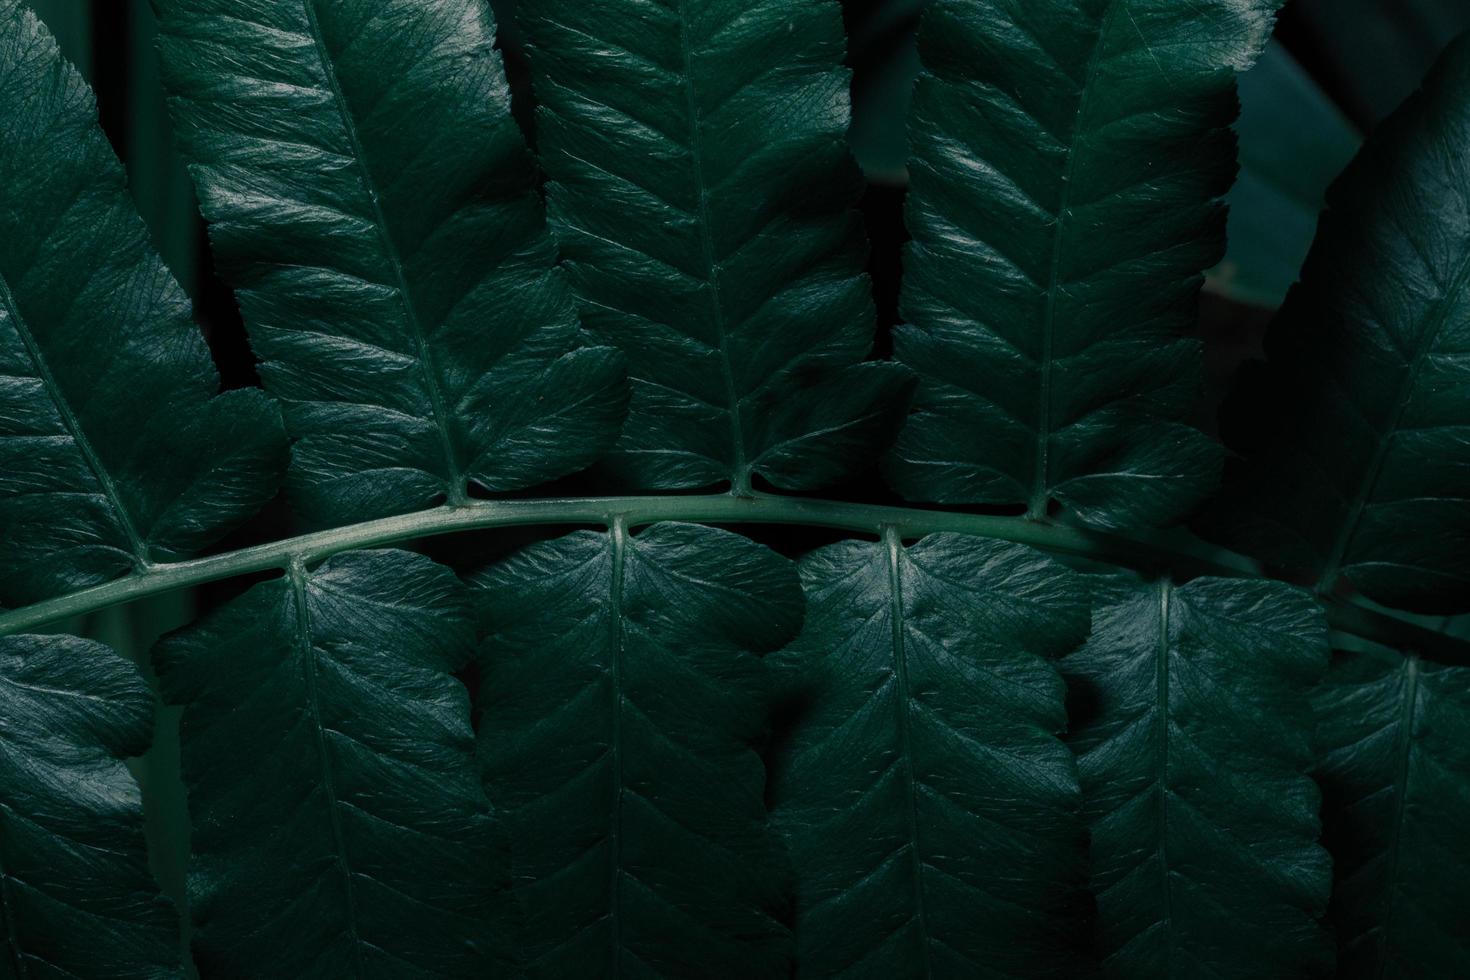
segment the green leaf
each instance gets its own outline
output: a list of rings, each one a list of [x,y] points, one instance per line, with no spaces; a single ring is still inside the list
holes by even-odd
[[[533,168],[514,122],[490,15],[482,0],[155,0],[160,16],[160,49],[177,129],[193,172],[220,266],[236,287],[267,388],[282,400],[296,445],[289,484],[298,513],[311,525],[336,524],[465,500],[470,483],[491,493],[524,488],[583,468],[613,442],[626,405],[620,357],[611,349],[579,347],[575,311],[546,231]]]
[[[769,789],[774,820],[786,838],[798,873],[796,924],[799,973],[804,976],[899,977],[1077,977],[1084,967],[1076,940],[1085,874],[1085,837],[1075,765],[1057,734],[1066,726],[1063,683],[1050,661],[1080,644],[1089,630],[1088,596],[1079,576],[1024,547],[941,533],[904,548],[891,529],[881,543],[849,541],[818,550],[800,563],[810,608],[800,640],[777,657],[786,725]]]
[[[103,977],[140,980],[179,976],[176,916],[148,872],[140,792],[122,760],[145,752],[151,732],[153,698],[138,671],[102,644],[65,636],[17,636],[0,639],[0,844],[0,976],[23,978]]]
[[[1470,372],[1470,38],[1453,46],[1419,93],[1383,125],[1333,188],[1308,265],[1266,337],[1267,369],[1262,385],[1243,388],[1236,401],[1236,440],[1249,459],[1209,524],[1214,535],[1273,564],[1311,574],[1325,591],[1344,579],[1377,602],[1422,611],[1470,610]]]
[[[1470,975],[1470,935],[1465,928],[1465,910],[1470,907],[1470,884],[1465,875],[1470,853],[1463,830],[1470,821],[1470,670],[1429,665],[1412,656],[1388,660],[1364,654],[1337,654],[1327,678],[1313,696],[1321,756],[1317,775],[1324,793],[1324,834],[1335,859],[1335,883],[1331,913],[1338,936],[1341,978],[1449,980]]]
[[[295,977],[480,977],[505,966],[508,871],[506,852],[475,773],[467,691],[448,672],[464,665],[473,654],[473,617],[460,585],[448,570],[410,552],[378,551],[342,553],[311,572],[295,565],[287,576],[261,584],[203,621],[162,641],[153,654],[166,702],[184,706],[181,735],[184,775],[194,827],[190,888],[196,961],[204,975]]]
[[[849,38],[849,63],[855,68],[852,87],[853,117],[848,139],[855,156],[870,182],[902,185],[907,182],[908,140],[901,121],[907,118],[915,80],[920,70],[916,36],[919,20],[928,0],[847,0],[843,3]]]
[[[521,0],[521,18],[536,79],[538,148],[551,181],[547,189],[551,218],[581,300],[584,324],[597,336],[627,352],[633,385],[631,417],[608,463],[621,480],[642,488],[699,488],[726,483],[743,492],[753,473],[784,489],[808,489],[832,483],[869,465],[896,431],[906,405],[909,374],[892,363],[862,363],[873,343],[875,315],[864,265],[866,248],[860,217],[852,210],[861,186],[844,141],[849,115],[840,10],[831,0],[614,0],[569,4],[561,0]]]
[[[477,579],[483,616],[490,634],[481,652],[483,679],[480,751],[487,789],[501,808],[512,840],[517,891],[528,920],[532,975],[548,977],[773,977],[787,974],[791,935],[782,921],[788,872],[780,841],[768,825],[763,797],[765,771],[754,747],[763,731],[770,687],[759,655],[784,645],[799,628],[803,600],[792,564],[732,533],[691,525],[659,524],[633,536],[618,522],[610,533],[582,532],[528,548]]]
[[[1322,610],[1307,594],[1279,583],[1200,579],[1179,587],[1164,581],[1146,584],[1120,578],[1101,586],[1087,646],[1062,661],[1072,701],[1070,741],[1076,751],[1092,840],[1092,889],[1098,904],[1096,938],[1105,976],[1129,980],[1171,977],[1321,977],[1332,969],[1331,937],[1318,923],[1326,908],[1330,884],[1329,858],[1319,845],[1318,791],[1310,778],[1312,716],[1306,693],[1327,664],[1327,637]]]
[[[1266,43],[1280,0],[1079,0],[1073,3],[1015,3],[1008,0],[934,0],[919,31],[924,72],[915,93],[910,123],[913,150],[902,314],[908,323],[895,333],[895,357],[922,375],[917,408],[889,458],[890,480],[910,500],[1022,505],[1039,518],[1055,500],[1095,527],[1168,524],[1188,514],[1216,484],[1217,450],[1203,434],[1182,423],[1202,385],[1200,344],[1181,335],[1194,326],[1202,273],[1223,257],[1225,212],[1221,201],[1235,175],[1234,74],[1249,67]]]
[[[0,252],[0,603],[18,604],[100,583],[154,563],[190,557],[245,520],[275,493],[286,456],[278,410],[258,391],[233,392],[216,397],[220,382],[201,334],[190,321],[187,299],[154,253],[125,187],[123,171],[99,127],[92,94],[32,14],[17,0],[0,0]]]
[[[1239,79],[1242,110],[1237,127],[1240,143],[1241,176],[1226,200],[1229,206],[1228,251],[1224,262],[1211,273],[1211,287],[1236,300],[1266,307],[1278,307],[1298,276],[1311,245],[1328,188],[1363,143],[1360,133],[1278,40],[1269,45],[1257,66]]]

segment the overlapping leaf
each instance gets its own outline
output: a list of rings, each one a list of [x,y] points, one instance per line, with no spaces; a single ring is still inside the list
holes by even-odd
[[[154,652],[164,698],[184,706],[181,734],[184,774],[193,822],[194,866],[190,877],[195,959],[204,975],[294,977],[481,977],[506,966],[508,866],[475,770],[467,691],[449,674],[473,655],[473,616],[450,571],[407,552],[383,551],[340,554],[312,572],[296,566],[286,577],[266,582],[194,626],[165,639]]]
[[[1470,610],[1470,327],[1470,38],[1450,49],[1423,89],[1379,129],[1333,189],[1300,285],[1293,290],[1266,339],[1267,365],[1258,385],[1241,388],[1233,437],[1249,459],[1212,523],[1225,540],[1270,562],[1307,572],[1327,589],[1343,578],[1379,602],[1426,611]]]
[[[1362,135],[1279,38],[1268,47],[1257,65],[1240,79],[1241,116],[1237,126],[1240,142],[1240,176],[1229,196],[1228,254],[1211,274],[1211,287],[1236,300],[1269,308],[1278,307],[1297,278],[1312,243],[1327,190],[1361,146]]]
[[[1331,912],[1339,943],[1339,976],[1346,978],[1449,980],[1470,975],[1470,931],[1466,927],[1466,909],[1470,907],[1470,846],[1463,832],[1470,819],[1470,670],[1432,665],[1411,656],[1394,661],[1346,653],[1337,655],[1327,678],[1314,695],[1321,758],[1317,772],[1324,794],[1324,835],[1335,860],[1335,881]]]
[[[770,790],[773,817],[788,842],[798,874],[796,925],[799,975],[859,977],[1074,977],[1086,971],[1078,941],[1086,841],[1075,765],[1057,734],[1066,724],[1063,683],[1049,660],[1074,648],[1088,634],[1088,598],[1080,576],[1023,547],[939,534],[906,548],[891,531],[882,543],[846,542],[817,551],[801,562],[809,607],[801,639],[779,655],[784,727]]]
[[[789,872],[763,803],[764,769],[753,745],[763,732],[769,690],[760,654],[784,645],[799,627],[802,603],[794,567],[769,551],[731,533],[688,525],[660,524],[632,536],[619,524],[609,533],[581,532],[530,548],[493,568],[478,580],[488,638],[482,652],[483,689],[480,749],[487,788],[503,813],[514,847],[514,870],[527,920],[532,975],[544,977],[774,977],[788,974],[791,936],[781,921]]]
[[[1204,435],[1182,423],[1200,386],[1200,345],[1180,335],[1193,327],[1203,272],[1224,256],[1224,212],[1221,201],[1234,176],[1234,74],[1253,63],[1269,35],[1278,0],[934,0],[920,29],[923,66],[909,122],[913,150],[902,314],[908,323],[895,334],[895,356],[922,376],[916,411],[891,454],[889,473],[897,489],[910,499],[954,503],[1023,504],[1037,517],[1055,500],[1098,527],[1148,526],[1178,520],[1200,502],[1216,482],[1217,454]]]
[[[19,978],[108,977],[123,980],[159,980],[180,975],[176,916],[147,869],[140,790],[122,761],[148,748],[153,697],[135,668],[101,644],[68,637],[15,636],[0,639],[0,892],[0,975]]]
[[[274,495],[286,453],[278,412],[260,392],[234,392],[215,398],[220,383],[202,337],[190,320],[187,299],[147,243],[145,228],[125,190],[123,170],[99,127],[93,98],[77,71],[60,58],[55,43],[20,0],[0,0],[0,353],[0,603],[26,602],[115,578],[154,562],[186,557],[216,540]]]
[[[578,470],[613,442],[626,404],[619,356],[608,348],[578,348],[576,314],[547,236],[531,163],[509,112],[509,95],[484,0],[154,0],[161,16],[160,47],[172,108],[221,266],[236,286],[266,387],[282,399],[296,444],[290,481],[298,511],[312,524],[342,523],[466,498],[469,483],[491,492],[518,489]]]
[[[520,18],[529,44],[538,101],[538,149],[551,180],[548,191],[551,219],[581,298],[584,323],[596,336],[627,351],[633,387],[631,416],[609,464],[625,481],[644,488],[749,487],[752,473],[788,490],[829,484],[868,465],[891,437],[906,407],[908,373],[894,364],[861,363],[872,345],[874,324],[860,218],[852,210],[860,186],[844,142],[849,116],[840,9],[833,0],[604,0],[596,3],[520,0]]]
[[[1307,693],[1327,661],[1327,640],[1323,612],[1305,593],[1277,583],[1200,579],[1183,586],[1120,580],[1101,586],[1090,640],[1062,663],[1072,700],[1070,740],[1076,751],[1092,840],[1092,889],[1097,899],[1097,942],[1105,976],[1129,980],[1182,977],[1323,977],[1332,969],[1331,938],[1318,921],[1326,910],[1330,881],[1329,858],[1319,845],[1318,791],[1310,778],[1312,718]]]

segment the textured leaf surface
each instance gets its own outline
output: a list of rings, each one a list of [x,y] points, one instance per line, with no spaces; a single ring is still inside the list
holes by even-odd
[[[1317,920],[1325,913],[1331,880],[1328,855],[1319,847],[1318,791],[1310,778],[1312,718],[1307,693],[1326,665],[1327,641],[1323,612],[1305,593],[1277,583],[1200,579],[1183,586],[1117,580],[1101,587],[1089,643],[1062,663],[1072,701],[1070,736],[1078,761],[1092,840],[1092,889],[1098,904],[1097,941],[1105,975],[1125,980],[1172,977],[1322,977],[1332,970],[1331,941]]]
[[[1470,610],[1470,268],[1470,38],[1452,47],[1420,93],[1382,126],[1333,189],[1300,285],[1294,289],[1267,336],[1264,392],[1248,387],[1238,397],[1236,438],[1250,459],[1214,522],[1228,542],[1271,562],[1309,572],[1326,588],[1343,578],[1379,602],[1426,611]]]
[[[1083,968],[1077,938],[1085,873],[1085,838],[1075,764],[1057,735],[1066,724],[1063,681],[1048,660],[1069,651],[1087,637],[1088,598],[1080,576],[1023,547],[937,534],[905,549],[892,532],[880,543],[850,541],[817,551],[801,562],[809,608],[802,636],[778,657],[783,714],[788,717],[772,772],[772,816],[788,843],[798,873],[796,926],[799,975],[859,977],[1076,977]]]
[[[552,220],[581,299],[584,324],[597,336],[627,352],[633,386],[631,417],[609,463],[624,480],[644,488],[747,487],[752,472],[785,489],[825,485],[866,466],[890,439],[905,410],[908,373],[894,364],[860,363],[872,345],[874,327],[861,220],[852,210],[861,186],[843,140],[850,120],[840,10],[832,0],[606,0],[594,3],[521,0],[520,9],[536,79],[538,149],[552,181],[547,190]]]
[[[116,578],[147,563],[186,557],[216,540],[275,494],[286,451],[277,409],[258,391],[217,396],[219,381],[202,336],[190,321],[187,298],[148,245],[145,229],[124,187],[124,172],[98,125],[94,100],[77,71],[59,57],[54,40],[18,0],[0,0],[0,353],[0,602],[17,604]]]
[[[509,112],[509,96],[487,6],[479,0],[155,0],[161,16],[160,48],[175,118],[222,268],[235,285],[267,388],[284,401],[295,446],[291,483],[298,510],[313,524],[330,524],[422,508],[441,498],[463,500],[469,481],[490,492],[523,488],[582,468],[613,442],[626,403],[619,356],[609,349],[577,348],[575,307],[558,271],[528,156]]]
[[[160,643],[154,655],[166,701],[184,706],[181,730],[183,765],[194,830],[190,888],[196,961],[204,975],[296,977],[483,977],[503,962],[508,863],[476,774],[467,692],[448,672],[463,665],[473,653],[473,618],[458,582],[448,570],[404,551],[343,553],[310,573],[298,567],[285,577],[256,586],[222,610]]]
[[[1314,696],[1321,756],[1317,773],[1324,793],[1324,836],[1335,858],[1335,882],[1331,914],[1338,935],[1340,975],[1345,978],[1449,980],[1470,975],[1470,932],[1465,923],[1470,905],[1470,846],[1463,831],[1470,822],[1470,669],[1434,666],[1410,657],[1394,662],[1359,654],[1337,654],[1327,678]]]
[[[177,919],[147,869],[140,792],[122,759],[141,754],[149,744],[153,698],[137,669],[100,644],[70,637],[17,636],[0,639],[0,951],[0,976],[19,978],[103,977],[140,980],[179,976]]]
[[[487,788],[503,813],[514,847],[514,872],[528,923],[533,975],[548,977],[780,977],[788,972],[790,935],[781,918],[789,876],[779,840],[767,823],[763,794],[765,771],[753,745],[763,732],[769,689],[760,655],[787,643],[799,627],[803,600],[791,563],[734,534],[696,526],[662,524],[637,534],[581,532],[530,548],[489,570],[478,582],[489,638],[482,649],[483,688],[480,751]]]
[[[1234,74],[1249,67],[1266,43],[1279,0],[1047,0],[934,0],[920,29],[920,54],[926,68],[916,90],[909,124],[913,151],[902,313],[908,324],[895,333],[895,356],[922,376],[916,411],[891,454],[889,471],[896,488],[910,499],[954,503],[1025,504],[1037,516],[1056,500],[1094,526],[1135,526],[1168,523],[1185,515],[1215,486],[1217,454],[1204,435],[1181,423],[1200,387],[1200,345],[1180,335],[1193,327],[1203,272],[1224,256],[1225,213],[1221,201],[1234,176]]]

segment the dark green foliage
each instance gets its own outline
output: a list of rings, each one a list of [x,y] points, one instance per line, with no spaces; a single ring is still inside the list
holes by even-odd
[[[1084,0],[1068,3],[1003,0],[934,0],[920,30],[920,54],[926,68],[916,90],[910,125],[913,152],[902,312],[907,324],[895,334],[895,357],[922,375],[916,413],[892,452],[888,474],[909,499],[953,503],[1025,504],[1038,517],[1056,500],[1092,526],[1128,527],[1170,523],[1185,515],[1214,488],[1218,453],[1212,442],[1182,422],[1201,384],[1199,343],[1180,336],[1193,326],[1202,273],[1224,255],[1222,200],[1234,176],[1234,76],[1260,54],[1280,0]]]
[[[1470,39],[1460,46],[1339,183],[1306,276],[1273,329],[1265,388],[1244,385],[1232,421],[1237,489],[1208,525],[1269,567],[1171,528],[1213,492],[1220,449],[1199,431],[1200,343],[1189,338],[1203,272],[1221,257],[1234,154],[1235,76],[1261,53],[1279,0],[930,0],[911,121],[910,231],[895,359],[872,361],[876,309],[891,317],[901,229],[882,229],[892,187],[866,198],[846,145],[849,83],[837,0],[504,0],[522,28],[497,40],[486,0],[156,0],[163,79],[225,276],[236,286],[267,390],[223,395],[181,294],[149,248],[87,90],[19,0],[0,0],[0,604],[0,667],[0,979],[78,980],[177,976],[178,924],[146,867],[182,905],[200,978],[1054,978],[1316,980],[1342,976],[1451,978],[1470,973],[1463,829],[1470,819],[1470,645],[1358,596],[1425,610],[1463,608],[1469,595]],[[130,632],[123,604],[243,575],[257,577],[154,649],[162,712],[135,671],[96,644],[33,630]],[[853,0],[846,6],[861,66],[881,25],[915,17],[923,0]],[[192,557],[251,516],[287,474],[286,431],[294,438],[285,499],[218,554]],[[513,119],[499,45],[520,72],[516,113],[534,126],[540,173]],[[858,135],[879,158],[903,141],[877,114]],[[883,464],[899,492],[956,510],[898,506],[878,478]],[[878,235],[874,304],[859,202]],[[521,550],[470,533],[525,527]],[[1310,207],[1272,239],[1294,250]],[[711,493],[598,496],[616,486]],[[838,501],[777,493],[838,484]],[[704,523],[787,525],[742,536]],[[326,530],[272,541],[292,519]],[[452,534],[415,552],[371,549]],[[1280,185],[1321,185],[1279,168]]]
[[[147,243],[144,226],[124,188],[123,171],[97,124],[94,98],[75,69],[60,59],[54,42],[19,0],[0,0],[0,312],[0,604],[22,603],[106,581],[158,562],[190,557],[249,516],[274,494],[286,460],[278,410],[260,391],[242,391],[215,397],[220,383],[201,335],[189,320],[187,299]]]
[[[174,914],[147,870],[139,790],[121,760],[143,753],[149,743],[152,697],[137,670],[101,644],[69,637],[14,636],[0,639],[0,976],[20,980],[103,976],[120,980],[155,980],[180,976]]]
[[[1000,976],[1073,978],[1085,968],[1079,947],[1085,842],[1075,765],[1057,735],[1065,726],[1064,686],[1050,661],[1078,645],[1088,635],[1088,598],[1081,578],[1028,548],[937,534],[905,548],[891,530],[880,543],[848,542],[818,550],[800,565],[809,608],[802,636],[777,658],[786,725],[771,784],[772,812],[796,863],[798,961],[803,975],[883,978]]]
[[[174,115],[221,265],[235,286],[267,388],[282,401],[295,446],[290,481],[296,512],[311,524],[330,525],[419,509],[444,499],[463,501],[470,483],[489,491],[517,490],[585,467],[615,439],[626,401],[620,356],[608,349],[578,348],[576,316],[545,230],[533,169],[514,122],[488,9],[478,0],[306,0],[154,0],[161,17],[160,50]]]
[[[786,974],[791,942],[782,914],[789,874],[780,843],[768,824],[762,797],[765,773],[755,749],[769,705],[769,687],[760,656],[792,639],[801,621],[801,596],[793,566],[773,553],[731,533],[689,525],[661,524],[631,536],[620,523],[609,534],[582,532],[530,548],[485,572],[476,582],[488,638],[479,657],[484,675],[479,741],[487,789],[501,809],[513,843],[518,895],[527,917],[531,973],[539,977],[774,977]]]
[[[1470,902],[1470,847],[1464,834],[1470,811],[1470,670],[1429,665],[1414,657],[1392,660],[1361,654],[1337,654],[1327,678],[1314,696],[1320,752],[1318,779],[1324,788],[1324,838],[1337,858],[1331,916],[1338,934],[1340,977],[1380,980],[1450,980],[1470,975],[1470,931],[1465,924]]]
[[[628,353],[633,390],[630,418],[607,464],[620,479],[639,488],[696,488],[727,484],[747,490],[753,473],[786,490],[822,487],[865,467],[891,438],[906,408],[909,373],[890,363],[858,364],[871,350],[874,323],[861,220],[852,209],[861,186],[843,139],[849,117],[840,12],[830,0],[614,0],[569,4],[559,0],[520,0],[520,14],[536,79],[538,149],[548,176],[551,219],[582,302],[584,323],[596,336]]]
[[[184,706],[181,734],[183,765],[193,823],[194,865],[190,882],[195,957],[205,977],[482,977],[504,965],[509,943],[506,854],[476,776],[466,690],[448,673],[466,664],[474,649],[473,617],[464,592],[450,571],[409,552],[381,551],[343,553],[312,572],[297,566],[160,644],[154,656],[165,701]]]
[[[1331,939],[1318,922],[1326,907],[1330,883],[1330,857],[1317,845],[1319,792],[1310,779],[1312,720],[1307,692],[1327,664],[1327,636],[1321,610],[1305,593],[1277,583],[1200,579],[1182,586],[1124,580],[1099,586],[1092,637],[1061,665],[1072,697],[1071,730],[1091,832],[1092,891],[1097,898],[1097,942],[1105,976],[1128,980],[1180,977],[1320,978],[1332,969]]]
[[[1405,608],[1444,612],[1470,610],[1470,378],[1470,38],[1453,47],[1420,92],[1382,126],[1329,194],[1329,203],[1300,285],[1293,290],[1267,337],[1268,365],[1260,384],[1240,392],[1238,440],[1250,459],[1212,523],[1223,539],[1272,563],[1307,572],[1328,589],[1341,578],[1378,601]]]

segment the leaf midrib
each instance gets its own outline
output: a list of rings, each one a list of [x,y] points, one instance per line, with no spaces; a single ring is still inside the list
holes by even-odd
[[[1396,882],[1400,862],[1404,823],[1406,819],[1413,746],[1413,727],[1416,715],[1421,670],[1418,657],[1411,654],[1405,658],[1402,670],[1404,674],[1402,700],[1400,707],[1398,740],[1395,748],[1394,799],[1394,812],[1391,824],[1391,839],[1386,864],[1386,895],[1381,937],[1380,957],[1377,975],[1381,980],[1388,975],[1388,946],[1398,904]]]
[[[1317,592],[1326,594],[1332,591],[1361,525],[1363,512],[1373,497],[1387,461],[1388,452],[1417,390],[1418,378],[1450,317],[1450,313],[1470,284],[1470,252],[1467,252],[1457,273],[1426,319],[1428,324],[1422,343],[1409,364],[1401,384],[1394,410],[1375,445],[1368,467],[1354,497],[1346,519],[1340,527],[1316,585]]]
[[[1154,735],[1158,756],[1157,765],[1159,774],[1157,783],[1159,831],[1158,853],[1160,864],[1162,921],[1165,932],[1165,976],[1173,976],[1172,965],[1174,952],[1171,873],[1168,852],[1169,820],[1168,810],[1169,752],[1170,625],[1172,585],[1166,577],[1157,584],[1157,604],[1159,627],[1157,650]]]
[[[302,0],[311,36],[336,109],[351,150],[354,164],[359,173],[362,189],[370,203],[375,229],[396,283],[395,291],[407,322],[428,396],[447,471],[446,496],[451,506],[469,500],[465,474],[460,466],[453,438],[449,428],[451,418],[441,387],[433,352],[414,304],[406,270],[383,210],[356,122],[342,88],[320,24],[314,0]]]
[[[622,761],[622,717],[625,699],[623,688],[623,657],[626,639],[623,623],[623,599],[628,527],[625,519],[615,516],[610,527],[611,555],[609,678],[613,702],[609,746],[609,762],[612,771],[609,838],[610,883],[608,912],[612,934],[612,977],[621,976],[623,947],[621,905],[621,890],[623,874],[622,831],[624,776]]]
[[[49,397],[69,435],[111,506],[111,511],[128,540],[137,569],[145,569],[150,566],[148,546],[136,527],[128,510],[124,505],[115,481],[95,450],[52,373],[39,344],[21,313],[7,281],[0,275],[0,304],[8,315]]]
[[[734,377],[728,346],[728,332],[720,284],[720,268],[716,261],[708,202],[709,192],[704,171],[702,117],[694,82],[690,36],[692,28],[688,13],[688,0],[677,0],[682,79],[690,127],[690,146],[698,204],[697,223],[711,307],[711,316],[717,332],[717,345],[730,422],[734,467],[731,475],[731,492],[743,495],[750,491],[750,473],[740,408],[740,400]]]
[[[897,529],[891,525],[884,527],[882,533],[888,578],[895,678],[896,735],[905,775],[906,816],[915,905],[915,917],[919,925],[922,975],[930,978],[933,974],[930,952],[930,933],[925,906],[924,868],[920,838],[918,810],[918,782],[913,755],[913,740],[911,732],[911,691],[908,670],[901,568],[902,542]]]
[[[302,659],[302,675],[308,713],[314,736],[314,745],[322,773],[321,784],[325,795],[335,861],[343,882],[348,927],[356,976],[366,976],[362,955],[362,941],[358,926],[358,911],[352,870],[348,862],[339,806],[335,775],[320,710],[316,663],[306,591],[306,563],[298,557],[290,563],[288,576],[296,622],[297,653]]]
[[[1106,40],[1114,19],[1124,0],[1114,0],[1108,7],[1100,23],[1094,47],[1089,57],[1074,117],[1053,231],[1045,301],[1041,326],[1040,374],[1038,384],[1038,406],[1034,471],[1031,497],[1028,503],[1028,516],[1036,520],[1046,516],[1050,499],[1050,444],[1052,433],[1052,375],[1058,296],[1064,285],[1061,277],[1077,162],[1087,132],[1085,126],[1097,78],[1102,66]]]

